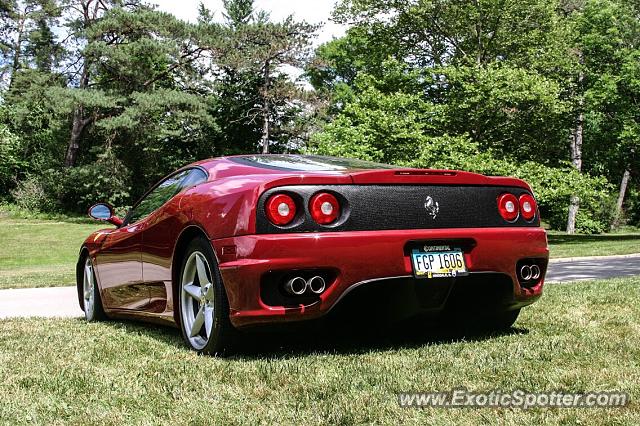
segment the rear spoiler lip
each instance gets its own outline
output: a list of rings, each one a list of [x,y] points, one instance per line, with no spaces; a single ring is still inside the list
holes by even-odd
[[[531,187],[524,181],[518,178],[497,176],[487,176],[480,174],[464,171],[440,169],[391,169],[389,170],[370,170],[356,171],[349,173],[354,184],[423,184],[446,185],[485,186],[508,186],[522,188],[532,193]]]

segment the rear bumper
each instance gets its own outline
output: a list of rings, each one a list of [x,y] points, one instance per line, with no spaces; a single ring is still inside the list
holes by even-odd
[[[548,256],[546,232],[540,228],[471,228],[465,229],[369,231],[252,235],[212,240],[229,301],[231,322],[237,327],[260,324],[318,318],[328,312],[346,295],[356,288],[375,282],[390,281],[396,278],[412,280],[412,269],[406,246],[413,242],[464,240],[473,242],[465,251],[465,262],[472,276],[499,274],[510,281],[512,292],[501,303],[503,308],[512,309],[531,304],[541,295]],[[325,267],[336,272],[335,279],[318,299],[311,304],[292,306],[275,306],[266,304],[261,297],[261,286],[265,275],[275,271],[301,270]],[[544,268],[542,277],[538,283],[529,287],[523,287],[517,282],[516,263],[523,258],[543,259]],[[429,286],[436,281],[422,279],[419,286]],[[477,287],[483,284],[468,279]],[[441,310],[443,304],[433,307]]]

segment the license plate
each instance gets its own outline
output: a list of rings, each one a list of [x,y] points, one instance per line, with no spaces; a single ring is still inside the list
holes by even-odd
[[[413,269],[415,277],[420,278],[437,278],[463,276],[468,274],[464,258],[464,254],[462,250],[458,248],[451,248],[447,246],[437,246],[433,247],[427,246],[423,250],[415,249],[411,253]]]

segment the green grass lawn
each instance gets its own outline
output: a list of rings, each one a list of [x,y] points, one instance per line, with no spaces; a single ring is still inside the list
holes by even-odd
[[[65,221],[59,221],[32,219],[16,219],[3,215],[0,211],[0,289],[9,288],[65,286],[75,285],[75,265],[80,247],[85,238],[95,230],[106,226],[95,223],[77,223]]]
[[[248,338],[247,348],[227,360],[198,356],[184,347],[177,330],[119,322],[85,324],[80,320],[0,320],[0,423],[79,424],[303,424],[333,423],[346,424],[585,424],[639,424],[640,412],[640,277],[548,286],[540,302],[524,310],[511,333],[488,335],[462,334],[458,331],[439,331],[415,325],[409,333],[406,329],[357,334],[343,332],[337,337],[285,337],[281,334]],[[446,391],[463,386],[473,391],[512,390],[580,392],[614,390],[629,392],[632,402],[625,408],[555,409],[410,409],[398,407],[396,393],[408,391]]]
[[[640,253],[640,231],[635,231],[630,232],[595,235],[570,235],[555,231],[550,231],[548,237],[550,252],[552,258],[578,257],[588,256],[620,255],[625,254]]]

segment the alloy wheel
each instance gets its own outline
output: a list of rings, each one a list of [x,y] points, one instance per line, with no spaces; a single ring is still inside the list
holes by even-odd
[[[187,337],[194,348],[200,350],[206,346],[211,336],[214,319],[214,309],[215,287],[212,281],[210,266],[204,254],[196,250],[190,255],[185,264],[181,282],[181,318]]]
[[[85,261],[83,282],[83,286],[84,308],[85,316],[89,321],[94,317],[95,305],[95,281],[93,265],[88,255]]]

